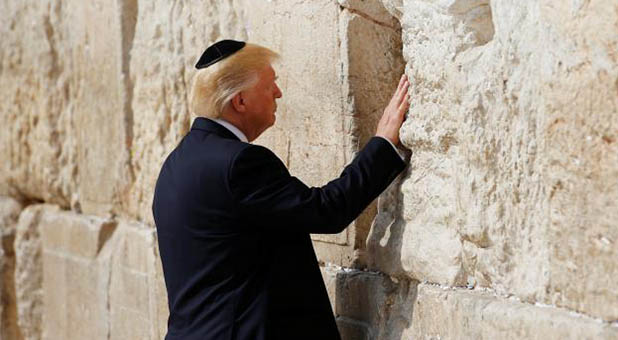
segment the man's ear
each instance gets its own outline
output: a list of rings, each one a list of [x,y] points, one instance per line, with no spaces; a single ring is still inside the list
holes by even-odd
[[[246,110],[246,106],[243,97],[242,91],[238,93],[233,97],[232,96],[231,104],[235,111],[240,112],[245,112]]]

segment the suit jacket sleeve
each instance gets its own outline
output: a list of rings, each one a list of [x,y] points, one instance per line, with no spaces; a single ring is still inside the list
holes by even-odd
[[[234,159],[228,171],[229,190],[240,214],[252,227],[313,233],[339,233],[361,213],[397,176],[405,167],[405,163],[389,143],[382,138],[373,137],[344,170],[338,178],[321,187],[308,187],[298,179],[290,175],[284,164],[272,151],[257,145],[250,145],[239,152]]]

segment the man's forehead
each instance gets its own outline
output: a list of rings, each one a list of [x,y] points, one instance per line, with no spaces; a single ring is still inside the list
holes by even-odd
[[[272,66],[273,65],[269,65],[262,71],[262,75],[268,78],[277,78],[276,72]]]

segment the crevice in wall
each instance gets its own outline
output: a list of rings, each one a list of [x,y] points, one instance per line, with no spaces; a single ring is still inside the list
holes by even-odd
[[[54,29],[51,23],[49,16],[43,16],[43,24],[45,33],[49,47],[49,51],[51,58],[51,66],[48,72],[48,76],[53,79],[56,79],[60,73],[59,65],[58,60],[58,54],[54,34]]]
[[[99,249],[97,255],[97,260],[100,266],[105,269],[100,273],[105,276],[101,278],[101,281],[105,290],[105,295],[106,335],[106,339],[111,339],[112,337],[111,331],[112,327],[111,314],[112,308],[111,301],[112,279],[113,272],[112,265],[115,247],[116,242],[110,241],[122,235],[116,232],[118,224],[117,220],[112,220],[107,222],[109,235],[105,235],[106,239],[99,238]],[[105,229],[106,225],[101,228],[101,233]]]
[[[106,221],[101,227],[100,232],[99,230],[97,249],[97,256],[98,256],[103,248],[107,243],[114,233],[116,229],[118,224],[117,221],[112,220],[110,221]]]
[[[2,308],[1,319],[2,328],[0,330],[0,338],[7,339],[21,340],[23,337],[18,326],[15,279],[15,251],[14,247],[15,233],[14,232],[2,236],[2,252],[0,254],[3,258],[0,264],[2,270],[1,277],[2,282],[0,283]]]
[[[358,10],[344,6],[340,5],[341,10],[346,10],[353,14],[357,15],[377,25],[389,28],[395,31],[400,32],[402,28],[398,25],[396,25],[385,22],[379,20],[374,18],[368,14]]]
[[[123,106],[125,125],[125,145],[129,151],[128,155],[127,166],[131,183],[135,178],[135,172],[133,168],[133,155],[131,151],[133,146],[134,132],[133,133],[134,123],[134,114],[132,106],[133,98],[134,84],[131,75],[131,51],[133,47],[138,15],[138,5],[137,0],[121,0],[119,4],[121,30],[122,58],[122,72],[124,85],[125,95]]]

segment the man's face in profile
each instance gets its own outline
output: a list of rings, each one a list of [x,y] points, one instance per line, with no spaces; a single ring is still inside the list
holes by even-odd
[[[276,82],[277,78],[274,69],[270,65],[258,73],[258,81],[256,85],[247,90],[243,91],[243,99],[247,109],[245,113],[245,117],[252,127],[261,133],[274,124],[276,119],[275,114],[277,108],[276,99],[281,98],[282,94]]]

